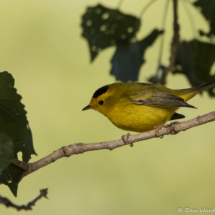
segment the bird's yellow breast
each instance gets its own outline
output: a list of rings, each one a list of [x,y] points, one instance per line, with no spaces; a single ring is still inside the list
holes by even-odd
[[[155,126],[158,126],[168,121],[174,113],[178,108],[172,108],[154,107],[134,104],[130,102],[119,101],[115,108],[111,110],[107,116],[111,122],[119,128],[125,130],[137,132],[141,132],[148,131],[154,129]]]

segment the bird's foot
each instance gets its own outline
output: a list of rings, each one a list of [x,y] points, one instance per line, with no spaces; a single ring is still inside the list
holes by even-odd
[[[164,125],[165,122],[164,121],[161,125],[155,126],[153,127],[156,129],[155,132],[157,139],[159,136],[162,140],[163,137],[164,136],[159,134],[160,128],[161,130],[164,126],[165,128],[169,126],[168,125]]]
[[[122,139],[125,144],[125,145],[129,144],[131,148],[132,146],[133,148],[133,143],[130,143],[129,141],[130,133],[129,133],[125,135],[122,135]]]
[[[156,137],[164,138],[163,137],[163,135],[160,135],[159,131],[163,128],[164,128],[168,129],[168,133],[172,134],[176,134],[178,133],[176,127],[177,123],[178,124],[177,120],[176,122],[172,122],[174,123],[164,125],[164,123],[162,123],[162,124],[158,126],[154,126],[154,127],[156,130],[155,129]]]

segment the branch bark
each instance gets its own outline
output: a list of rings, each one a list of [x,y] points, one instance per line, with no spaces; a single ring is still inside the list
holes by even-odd
[[[67,146],[63,146],[63,147],[55,151],[49,155],[33,163],[25,163],[14,158],[11,162],[20,167],[26,170],[24,173],[22,178],[32,173],[45,166],[50,164],[63,157],[69,157],[75,154],[81,154],[88,151],[100,150],[105,149],[112,150],[119,147],[129,144],[133,147],[133,143],[140,141],[149,139],[157,137],[162,137],[166,135],[172,134],[173,135],[191,128],[210,122],[215,121],[215,111],[204,115],[187,121],[181,122],[175,122],[153,130],[133,135],[123,135],[121,139],[106,142],[94,143],[85,144],[83,143],[78,143]]]

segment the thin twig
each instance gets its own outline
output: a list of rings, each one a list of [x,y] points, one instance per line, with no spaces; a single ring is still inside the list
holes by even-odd
[[[28,163],[26,163],[22,161],[18,160],[15,158],[14,157],[11,161],[11,163],[12,163],[20,167],[25,170],[28,170],[29,166]]]
[[[166,18],[167,18],[169,3],[171,1],[167,0],[166,0],[166,4],[164,8],[163,18],[162,19],[161,29],[165,31]],[[162,65],[161,64],[163,50],[164,42],[164,35],[165,34],[161,35],[160,42],[159,52],[158,59],[158,66]],[[157,77],[158,75],[158,69],[156,75]]]
[[[119,0],[118,4],[116,8],[119,10],[124,0]]]
[[[86,144],[82,143],[73,144],[68,146],[65,146],[55,151],[49,155],[33,163],[28,163],[28,169],[24,172],[23,177],[24,177],[39,169],[48,165],[63,157],[69,157],[75,154],[81,154],[85,152],[90,151],[106,149],[112,150],[125,145],[130,144],[140,141],[171,134],[176,134],[180,132],[180,131],[184,131],[190,128],[204,124],[210,122],[215,121],[215,111],[204,115],[187,121],[181,122],[175,122],[168,125],[162,126],[159,130],[157,129],[146,132],[133,135],[126,135],[121,139],[116,140],[107,142],[93,143]],[[19,163],[19,162],[12,162],[19,166]],[[123,140],[127,139],[126,140],[126,144]],[[21,167],[24,165],[22,164],[20,166]]]
[[[156,1],[158,0],[153,0],[149,1],[146,5],[146,7],[145,5],[141,12],[139,16],[139,17],[143,16],[143,15],[152,4]]]
[[[162,62],[163,48],[164,44],[165,34],[162,34],[160,40],[158,55],[157,66],[156,74],[148,79],[149,82],[154,83],[161,83],[161,78],[166,69],[166,67],[162,66]],[[168,11],[169,5],[170,0],[166,0],[166,3],[164,7],[163,15],[161,24],[161,28],[165,33],[165,28]],[[162,73],[160,72],[161,70],[162,72]],[[160,74],[162,75],[159,75]]]
[[[182,4],[187,14],[190,21],[190,24],[193,32],[193,36],[194,38],[198,38],[199,36],[198,32],[197,31],[196,24],[195,26],[195,21],[193,17],[191,11],[190,13],[189,6],[186,4],[191,4],[191,2],[187,1],[181,1]]]
[[[178,0],[173,0],[173,6],[174,18],[173,27],[174,33],[171,45],[171,49],[170,62],[169,66],[163,73],[161,80],[161,84],[165,85],[166,83],[166,79],[169,72],[173,69],[175,61],[175,57],[177,49],[179,42],[179,37],[180,39],[179,32],[178,15]]]
[[[141,18],[150,6],[154,4],[153,3],[157,1],[158,0],[150,0],[143,8],[140,13],[139,18],[138,16],[139,21]],[[138,24],[140,23],[137,21],[134,28],[134,31],[136,31],[139,26]],[[135,41],[137,41],[137,38],[135,33],[134,39],[135,37]]]
[[[23,205],[19,206],[14,204],[8,199],[0,196],[0,204],[4,204],[7,207],[12,207],[18,210],[18,211],[23,210],[32,210],[32,206],[34,206],[37,201],[43,197],[47,198],[48,189],[43,189],[41,190],[40,191],[40,195],[26,205]]]

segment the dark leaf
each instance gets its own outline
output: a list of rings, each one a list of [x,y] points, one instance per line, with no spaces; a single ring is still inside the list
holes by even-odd
[[[196,86],[201,84],[215,81],[215,75],[211,75],[210,72],[211,68],[214,63],[215,59],[215,45],[208,43],[202,42],[195,40],[193,40],[189,42],[185,41],[181,42],[176,53],[175,66],[173,73],[173,74],[180,73],[186,75],[188,79],[192,86]],[[208,90],[210,96],[215,96],[215,92],[214,92],[213,88],[212,88]]]
[[[31,154],[36,154],[33,145],[31,131],[29,127],[27,118],[26,117],[26,113],[24,106],[21,102],[22,97],[18,94],[16,89],[14,87],[14,80],[11,74],[7,72],[1,72],[0,75],[0,128],[0,132],[4,133],[9,137],[10,137],[15,144],[15,154],[20,151],[21,147],[23,149],[22,152],[26,154],[25,157],[24,162],[29,162],[27,161],[31,158]]]
[[[140,24],[140,20],[134,16],[122,14],[119,10],[109,9],[99,4],[94,7],[88,7],[86,13],[82,17],[82,24],[83,31],[82,36],[86,38],[88,42],[91,56],[91,61],[93,61],[100,51],[106,48],[114,45],[122,41],[130,41],[130,39],[134,37],[136,33],[139,29]]]
[[[194,6],[199,7],[201,12],[209,22],[210,26],[210,28],[211,28],[209,33],[208,34],[204,34],[204,35],[209,36],[211,36],[211,34],[215,35],[215,1],[213,0],[197,0],[199,1],[193,2]],[[203,35],[203,34],[202,30],[200,33]]]
[[[8,186],[13,194],[15,195],[13,196],[17,196],[17,194],[18,184],[25,170],[17,166],[12,163],[4,170],[0,176],[0,182],[1,182]]]
[[[155,29],[146,37],[140,41],[134,42],[135,43],[126,42],[117,44],[117,48],[115,53],[111,61],[112,66],[111,73],[113,75],[116,77],[116,80],[120,80],[124,82],[131,81],[137,81],[138,79],[139,72],[141,65],[145,62],[144,57],[145,50],[150,46],[163,31],[158,31],[160,30]]]
[[[14,87],[14,80],[11,74],[7,72],[1,72],[0,75],[0,132],[4,133],[13,140],[14,152],[13,156],[17,159],[17,154],[20,150],[22,153],[24,162],[28,162],[31,157],[31,154],[36,154],[35,150],[34,150],[31,131],[29,127],[27,118],[26,117],[26,113],[24,106],[21,102],[22,97],[18,94],[16,89]],[[14,195],[16,195],[18,183],[22,174],[24,170],[12,164],[10,164],[7,169],[3,171],[0,177],[0,182],[1,182],[9,186]],[[10,184],[7,180],[12,176],[12,181]]]
[[[12,140],[3,133],[0,133],[0,176],[2,172],[8,165],[9,165],[12,158],[14,158],[14,148]]]

